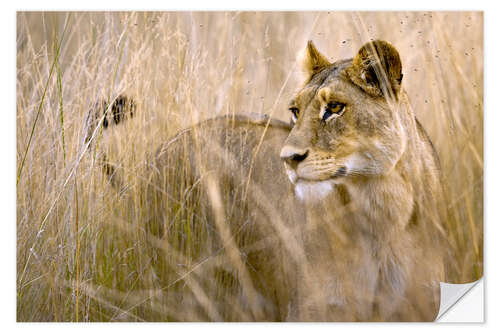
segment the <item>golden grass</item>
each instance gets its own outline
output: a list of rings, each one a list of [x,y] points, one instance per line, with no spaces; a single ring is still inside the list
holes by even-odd
[[[155,148],[180,129],[200,120],[223,114],[257,112],[288,120],[287,103],[301,82],[296,56],[310,38],[332,60],[352,57],[361,45],[371,38],[388,40],[398,48],[403,62],[404,84],[414,110],[435,144],[440,157],[448,206],[447,225],[452,232],[451,245],[455,260],[453,278],[457,282],[473,281],[482,276],[483,244],[483,14],[478,12],[360,12],[286,12],[68,13],[21,13],[17,14],[17,315],[18,321],[110,321],[219,320],[225,316],[214,303],[223,300],[230,303],[232,320],[249,320],[248,315],[224,287],[232,283],[229,278],[218,282],[205,281],[194,269],[179,268],[166,286],[158,282],[154,267],[155,253],[145,243],[155,241],[145,235],[141,210],[145,205],[140,193],[134,193],[135,175]],[[112,99],[122,93],[133,96],[139,107],[134,119],[104,135],[96,130],[97,149],[90,151],[85,141],[87,111],[101,98]],[[124,170],[130,189],[129,196],[115,190],[102,174],[99,162],[99,147],[105,148],[120,169]],[[164,291],[174,284],[188,286],[200,311],[176,305],[176,296],[165,297]],[[190,238],[184,245],[196,252],[196,235],[187,223],[181,226]],[[220,216],[216,218],[218,231],[230,242]],[[228,259],[238,266],[237,257],[228,253]],[[186,268],[191,259],[182,256]],[[194,205],[189,213],[196,214]]]

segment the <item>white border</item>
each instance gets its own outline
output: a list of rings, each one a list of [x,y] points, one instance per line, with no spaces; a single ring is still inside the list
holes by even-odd
[[[451,6],[442,2],[428,0],[421,0],[417,2],[387,1],[360,0],[354,1],[318,1],[314,2],[302,1],[275,1],[257,0],[242,2],[237,2],[233,0],[213,0],[209,1],[191,0],[161,2],[153,0],[132,1],[128,0],[109,2],[90,0],[83,2],[70,2],[59,0],[44,0],[43,2],[34,0],[22,0],[12,5],[17,10],[82,10],[86,11],[91,10],[168,10],[173,11],[180,10],[184,11],[195,10],[296,10],[304,11],[323,10],[365,10],[369,11],[386,10],[430,10],[434,11],[445,10],[457,10],[462,11],[481,10],[492,6],[486,1],[481,0],[471,1],[454,0]]]
[[[471,323],[482,323],[484,320],[484,280],[482,279],[477,282],[468,284],[466,293],[464,295],[460,295],[460,298],[446,311],[442,315],[438,315],[437,322],[448,323],[462,323],[466,322]]]

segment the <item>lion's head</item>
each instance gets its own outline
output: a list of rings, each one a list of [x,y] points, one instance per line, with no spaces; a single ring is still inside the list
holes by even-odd
[[[382,41],[373,41],[364,45],[353,59],[341,60],[331,64],[309,41],[304,56],[304,68],[308,77],[304,86],[292,100],[289,108],[292,113],[293,129],[284,144],[280,154],[289,177],[299,197],[322,197],[329,193],[334,184],[387,173],[395,166],[405,149],[405,132],[399,109],[402,77],[402,67],[398,52],[390,43]]]

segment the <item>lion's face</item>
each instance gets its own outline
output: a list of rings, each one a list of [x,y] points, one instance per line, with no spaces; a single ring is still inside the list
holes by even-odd
[[[362,177],[384,174],[394,167],[404,150],[405,135],[397,111],[401,77],[401,64],[396,50],[388,43],[377,41],[363,46],[354,59],[344,60],[330,64],[309,42],[305,57],[305,66],[309,74],[309,80],[290,103],[290,109],[294,126],[281,151],[281,157],[284,161],[286,170],[291,182],[295,184],[297,196],[304,198],[312,196],[321,198],[333,188],[333,184]]]

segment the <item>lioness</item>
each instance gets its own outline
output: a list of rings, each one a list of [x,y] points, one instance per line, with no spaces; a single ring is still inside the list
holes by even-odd
[[[308,80],[290,104],[291,125],[261,116],[234,115],[208,120],[183,131],[158,148],[144,175],[144,203],[149,209],[140,216],[146,220],[153,242],[167,253],[164,257],[155,254],[158,275],[166,279],[169,286],[181,280],[189,285],[192,295],[182,288],[168,294],[174,306],[185,305],[207,320],[260,320],[369,321],[388,320],[407,321],[436,319],[439,303],[439,282],[444,280],[441,240],[443,235],[438,212],[441,197],[437,160],[431,143],[412,111],[402,88],[402,67],[398,51],[385,41],[372,41],[363,46],[354,58],[330,63],[309,41],[303,58]],[[168,319],[185,320],[180,316]]]
[[[330,63],[309,41],[304,59],[304,66],[308,76],[307,82],[290,104],[294,126],[284,143],[280,154],[297,196],[308,203],[308,218],[317,221],[308,234],[311,259],[320,262],[330,261],[332,265],[320,265],[318,271],[319,281],[326,289],[327,303],[338,307],[331,315],[338,319],[423,320],[435,319],[439,304],[439,282],[444,280],[441,240],[444,235],[440,222],[438,206],[441,196],[437,157],[430,141],[413,113],[402,88],[402,66],[398,52],[389,42],[375,41],[363,46],[354,58]],[[334,227],[335,232],[327,232]]]

